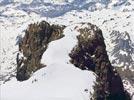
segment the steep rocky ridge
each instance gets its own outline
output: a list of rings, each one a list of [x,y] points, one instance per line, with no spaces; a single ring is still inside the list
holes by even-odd
[[[19,48],[20,53],[17,54],[17,73],[16,78],[20,81],[22,81],[28,79],[31,75],[32,73],[45,66],[40,63],[41,58],[44,52],[47,48],[48,43],[55,40],[63,37],[64,35],[62,34],[64,27],[65,26],[51,25],[43,20],[41,23],[34,24],[30,24],[28,29],[26,30],[25,35],[21,41],[20,39]],[[22,55],[24,56],[21,56]]]
[[[77,29],[80,33],[81,34],[77,36],[78,42],[78,43],[73,49],[70,53],[69,55],[71,59],[70,62],[76,66],[77,67],[83,70],[90,70],[96,73],[98,77],[96,81],[97,81],[95,88],[94,100],[130,100],[129,95],[124,90],[123,84],[121,79],[119,75],[115,69],[114,69],[109,60],[106,50],[106,48],[103,37],[102,32],[97,26],[93,25],[90,23],[81,23],[82,27],[76,26],[75,29]],[[20,81],[22,81],[28,79],[32,74],[32,73],[45,66],[40,63],[41,58],[43,54],[47,48],[48,43],[54,40],[59,39],[63,37],[62,33],[65,26],[61,26],[51,25],[44,21],[43,22],[29,25],[29,27],[24,37],[20,43],[19,48],[20,54],[19,53],[17,56],[17,73],[16,78]],[[23,53],[23,58],[18,56]]]
[[[102,36],[102,31],[96,26],[89,23],[88,22],[87,27],[79,29],[79,30],[81,34],[77,37],[78,41],[78,45],[76,45],[70,54],[71,59],[72,57],[71,61],[75,66],[83,70],[91,70],[95,72],[98,76],[97,82],[99,83],[96,86],[95,100],[130,100],[129,96],[128,95],[124,90],[122,81],[119,75],[115,69],[112,67],[110,62],[106,51],[106,47],[104,41],[103,34]]]

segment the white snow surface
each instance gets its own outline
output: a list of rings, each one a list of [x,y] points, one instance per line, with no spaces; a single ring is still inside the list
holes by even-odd
[[[70,25],[69,27],[67,27],[64,31],[65,36],[61,39],[56,41],[56,42],[54,41],[49,44],[49,48],[44,52],[46,53],[44,53],[42,58],[43,58],[41,62],[44,63],[48,64],[55,63],[60,63],[64,62],[69,63],[69,55],[68,55],[71,51],[74,46],[77,45],[77,40],[76,35],[80,34],[79,33],[77,30],[73,31],[76,26],[71,27]]]
[[[89,100],[89,98],[93,95],[89,94],[94,92],[93,88],[95,79],[95,75],[91,72],[87,71],[83,71],[74,67],[73,65],[69,64],[60,64],[54,63],[47,66],[47,67],[40,70],[35,73],[34,74],[28,81],[22,82],[18,82],[14,79],[1,86],[1,100],[42,100],[42,99],[49,100]],[[86,93],[85,89],[89,89],[88,90]]]

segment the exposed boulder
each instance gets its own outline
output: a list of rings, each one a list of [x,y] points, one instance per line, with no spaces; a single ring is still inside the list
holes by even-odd
[[[123,84],[121,79],[119,75],[113,67],[110,62],[107,53],[106,48],[103,37],[102,32],[98,27],[89,23],[87,23],[87,26],[79,29],[80,33],[81,34],[77,37],[78,41],[78,45],[76,45],[73,49],[70,54],[71,59],[71,63],[72,63],[77,67],[83,70],[91,70],[95,72],[98,76],[97,83],[98,81],[98,83],[95,88],[95,94],[94,99],[97,100],[129,100],[129,96],[127,96],[125,91],[124,90]]]
[[[43,54],[47,48],[49,42],[56,40],[63,37],[64,35],[62,34],[65,27],[65,26],[54,25],[50,25],[50,24],[44,21],[40,22],[42,23],[38,23],[30,24],[28,29],[26,30],[25,35],[22,40],[19,44],[19,49],[20,53],[17,54],[17,74],[16,76],[17,80],[22,81],[28,79],[31,75],[32,73],[45,66],[40,63],[41,59],[41,58]],[[22,55],[24,56],[21,56]]]

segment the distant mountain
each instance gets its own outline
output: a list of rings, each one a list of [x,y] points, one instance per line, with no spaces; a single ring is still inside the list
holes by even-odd
[[[114,59],[113,58],[112,63],[118,65],[123,66],[129,69],[130,66],[130,68],[134,66],[134,61],[133,57],[134,53],[134,45],[131,40],[131,38],[127,32],[121,33],[118,31],[114,31],[110,34],[111,38],[111,42],[114,44],[115,44],[113,49],[111,53],[111,57],[112,55]]]
[[[83,9],[91,11],[100,10],[104,8],[116,9],[120,9],[125,11],[128,10],[133,10],[134,8],[133,6],[134,4],[132,0],[2,0],[0,4],[3,5],[16,3],[20,4],[17,7],[17,9],[22,9],[26,11],[35,11],[37,13],[41,14],[43,16],[49,17],[53,17],[60,16],[69,11],[74,10],[81,10]]]

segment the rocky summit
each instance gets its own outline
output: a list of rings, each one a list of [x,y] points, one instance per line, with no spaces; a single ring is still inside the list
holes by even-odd
[[[47,48],[49,42],[56,40],[63,37],[65,35],[61,34],[63,33],[64,26],[52,25],[44,21],[43,22],[35,24],[30,24],[28,28],[25,33],[25,37],[24,35],[23,39],[20,39],[19,46],[19,54],[18,52],[16,60],[17,62],[17,74],[16,76],[17,80],[22,81],[26,80],[27,79],[31,76],[32,73],[45,66],[40,63],[41,59],[41,58],[43,54]],[[21,56],[22,54],[23,56],[23,57]]]
[[[76,26],[75,29],[80,33],[77,37],[78,42],[77,43],[69,54],[70,58],[70,62],[76,66],[77,67],[83,70],[88,70],[92,71],[96,73],[97,77],[96,81],[97,83],[94,88],[95,89],[94,96],[94,100],[130,100],[129,95],[124,89],[123,84],[121,78],[115,69],[111,64],[108,57],[106,49],[106,44],[105,46],[104,40],[101,29],[100,30],[97,26],[90,23],[79,23],[84,27]],[[43,67],[47,67],[47,66],[40,63],[43,54],[46,50],[50,42],[64,37],[63,31],[64,31],[65,26],[51,25],[47,22],[43,21],[39,23],[30,24],[28,28],[25,33],[25,35],[21,41],[19,45],[19,49],[20,53],[17,54],[17,74],[16,76],[17,80],[22,81],[27,80],[32,74],[34,72],[38,70]],[[24,57],[19,57],[22,53]]]
[[[83,70],[90,70],[94,71],[97,75],[97,81],[98,83],[95,88],[96,90],[95,97],[96,95],[95,100],[130,100],[129,95],[125,94],[128,93],[124,91],[123,84],[121,78],[117,72],[111,64],[108,57],[104,40],[102,33],[102,32],[97,26],[93,25],[90,23],[88,23],[86,28],[79,28],[80,34],[78,37],[77,35],[78,43],[73,49],[70,54],[71,59],[71,63],[72,63],[77,67]]]

